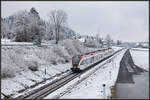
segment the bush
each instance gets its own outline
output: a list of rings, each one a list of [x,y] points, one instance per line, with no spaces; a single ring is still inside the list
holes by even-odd
[[[1,77],[4,78],[10,77],[8,78],[13,77],[16,75],[14,74],[18,72],[22,69],[18,68],[18,66],[16,66],[16,65],[12,59],[10,58],[10,54],[11,53],[11,54],[15,54],[11,51],[2,49],[1,53],[2,51],[1,62]],[[12,57],[17,57],[15,55]],[[8,52],[9,52],[10,52],[9,54]]]
[[[31,71],[38,71],[38,62],[36,61],[27,61],[26,63],[28,67]]]
[[[70,59],[69,58],[69,55],[66,49],[65,49],[61,46],[57,47],[59,46],[55,46],[54,48],[53,46],[53,52],[54,52],[60,57],[66,60]]]
[[[74,46],[72,42],[73,41],[68,39],[64,41],[64,46],[68,53],[68,54],[72,56],[75,55],[79,54],[75,47]]]
[[[68,39],[64,40],[62,45],[63,45],[68,52],[68,54],[72,56],[82,54],[88,52],[87,48],[78,40],[73,40]]]
[[[15,77],[15,71],[14,68],[11,68],[11,66],[8,65],[7,67],[4,67],[4,64],[2,63],[2,65],[3,67],[1,67],[1,78],[11,78],[11,77]],[[8,67],[9,66],[9,67]]]
[[[68,60],[67,58],[65,61],[66,63],[70,61]]]
[[[57,64],[56,60],[52,59],[51,58],[51,62],[53,65],[57,65]]]
[[[65,59],[59,57],[57,60],[58,63],[60,63],[64,64],[65,63]]]

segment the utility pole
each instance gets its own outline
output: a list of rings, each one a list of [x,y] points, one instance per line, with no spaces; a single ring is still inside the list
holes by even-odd
[[[103,94],[105,100],[105,84],[103,84]]]
[[[110,75],[110,81],[111,79],[111,71],[109,71]]]

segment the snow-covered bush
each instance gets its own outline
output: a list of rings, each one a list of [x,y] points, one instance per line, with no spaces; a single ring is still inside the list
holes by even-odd
[[[38,71],[38,62],[33,60],[31,61],[27,61],[26,63],[28,67],[31,71]]]
[[[54,52],[49,58],[50,58],[50,62],[55,65],[57,65],[57,56]]]
[[[66,63],[69,59],[69,55],[70,56],[66,50],[66,49],[61,46],[57,46],[57,45],[53,47],[53,52],[55,52],[58,56],[63,58],[65,61]]]
[[[59,63],[65,64],[65,59],[61,57],[60,56],[57,60],[58,64]]]
[[[78,40],[73,40],[72,42],[74,47],[75,47],[78,52],[82,54],[86,52],[86,50],[82,43]]]
[[[12,77],[16,75],[15,74],[16,72],[20,72],[21,70],[17,65],[17,64],[16,60],[13,59],[15,59],[19,56],[15,55],[14,51],[13,53],[12,50],[5,50],[1,49],[3,50],[0,52],[2,52],[1,61],[2,62],[1,65],[2,65],[1,70],[1,74],[2,78],[8,77]]]
[[[30,11],[22,10],[17,12],[13,14],[7,18],[2,19],[2,27],[3,25],[2,29],[3,35],[1,36],[8,38],[8,37],[12,39],[13,37],[14,39],[14,41],[21,42],[30,42],[37,41],[41,42],[41,40],[45,32],[45,23],[42,19],[41,20],[39,15],[35,8],[31,8],[31,10]],[[7,31],[6,29],[7,27]]]
[[[8,49],[2,49],[1,53],[2,52],[1,60],[2,58],[2,68],[1,66],[2,70],[1,74],[2,76],[6,76],[10,77],[15,76],[15,74],[20,72],[23,71],[27,71],[28,69],[28,67],[25,63],[25,55],[27,55],[27,50],[23,48],[12,48]]]
[[[67,39],[65,40],[64,40],[62,44],[68,52],[68,54],[72,56],[86,53],[87,51],[88,53],[88,48],[83,45],[79,40],[75,40]]]
[[[74,55],[78,55],[79,53],[78,52],[72,43],[72,40],[68,39],[63,41],[64,43],[63,44],[69,55],[74,56]]]
[[[4,56],[6,57],[2,57],[1,64],[2,68],[1,66],[1,78],[12,77],[16,76],[15,75],[16,68],[13,66],[15,66],[14,63],[12,63],[8,56]],[[7,62],[6,63],[6,61],[7,61]]]
[[[20,47],[15,47],[14,53],[15,52],[17,54],[24,54],[28,51],[27,50]]]
[[[20,53],[22,54],[17,54],[15,51],[18,49],[13,49],[8,51],[7,50],[8,55],[12,61],[16,66],[17,67],[21,70],[18,71],[24,70],[22,71],[27,71],[28,69],[24,62],[24,54]]]

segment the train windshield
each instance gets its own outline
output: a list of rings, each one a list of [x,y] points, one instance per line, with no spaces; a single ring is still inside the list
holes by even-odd
[[[71,59],[73,60],[73,65],[78,65],[78,64],[80,60],[80,56],[78,55],[79,56],[75,56]]]

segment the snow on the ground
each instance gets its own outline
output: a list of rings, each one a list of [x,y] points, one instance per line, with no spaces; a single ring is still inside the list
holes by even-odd
[[[131,54],[134,64],[141,68],[145,69],[145,70],[149,71],[149,49],[147,50],[142,51],[144,50],[142,50],[132,49],[130,50]]]
[[[76,99],[97,98],[104,98],[103,91],[103,84],[106,84],[105,91],[105,98],[110,98],[111,94],[110,88],[115,84],[119,70],[120,62],[122,57],[126,50],[125,50],[120,53],[120,54],[113,57],[112,57],[113,59],[110,63],[109,61],[111,60],[108,60],[97,65],[92,69],[86,73],[75,79],[51,94],[44,98],[45,99],[57,98],[64,99]],[[88,75],[88,74],[92,73],[92,75],[80,83],[78,85],[78,82]],[[100,68],[101,69],[97,69],[99,66]],[[97,70],[95,73],[92,72],[96,71],[94,70]],[[111,73],[111,78],[110,75],[110,71]],[[106,65],[103,65],[104,64]],[[65,93],[66,92],[68,93]]]
[[[29,87],[36,84],[37,83],[42,81],[43,80],[45,79],[43,78],[49,78],[56,75],[57,74],[61,74],[61,71],[59,71],[55,69],[54,69],[49,66],[50,67],[46,67],[46,76],[45,73],[45,67],[42,67],[44,68],[40,70],[35,72],[30,71],[22,72],[18,73],[21,75],[16,75],[16,77],[3,79],[1,81],[1,92],[2,92],[6,95],[8,95],[13,94],[18,95],[18,91],[27,88],[25,87]],[[64,68],[63,72],[68,70],[68,68],[69,70],[71,66],[70,65],[72,64],[68,63],[66,64],[60,64],[55,66],[55,68],[60,69],[58,68],[62,67]]]
[[[139,50],[145,51],[149,51],[149,49],[147,48],[132,48],[132,50],[136,50],[141,51]]]
[[[16,45],[28,45],[26,46],[30,45],[28,46],[34,46],[34,42],[16,42],[12,40],[8,39],[1,39],[1,44],[4,45],[13,45],[11,46]],[[43,41],[42,40],[41,45],[48,45],[53,46],[55,43],[55,41]]]
[[[123,48],[123,47],[116,46],[112,46],[112,50],[113,48],[115,52],[116,51]]]
[[[101,48],[89,48],[85,47],[77,40],[65,40],[61,42],[60,41],[58,45],[54,45],[45,47],[29,46],[2,46],[1,53],[2,51],[2,57],[1,77],[2,75],[1,84],[1,92],[2,92],[7,95],[14,94],[18,94],[18,91],[26,88],[36,84],[39,82],[40,82],[46,78],[50,78],[52,77],[68,70],[71,68],[71,59],[73,55],[80,54],[92,51],[94,51]],[[21,42],[14,42],[8,39],[1,39],[2,44],[22,44],[22,45],[27,44],[31,44],[33,43]],[[29,67],[37,67],[38,71],[32,72],[34,71],[29,70]],[[48,41],[50,42],[45,42],[42,44],[46,44],[48,45],[53,44],[54,41]],[[66,62],[67,59],[70,62]],[[46,70],[46,76],[45,73],[45,68]]]
[[[44,47],[30,46],[2,46],[1,53],[2,51],[2,57],[1,77],[2,75],[1,84],[2,82],[1,88],[2,86],[1,92],[2,92],[7,95],[14,94],[18,94],[17,90],[18,91],[25,88],[42,81],[45,78],[50,78],[52,77],[68,70],[71,68],[71,59],[73,55],[83,53],[94,50],[94,48],[89,50],[89,49],[81,45],[75,40],[65,40],[65,41],[64,45],[56,45]],[[35,67],[39,70],[37,71],[33,71],[29,70],[29,67]],[[6,40],[5,42],[2,38],[2,41],[7,43],[7,44],[11,43],[13,44],[14,43],[10,40]],[[21,42],[19,43],[23,44],[25,43]],[[10,82],[13,85],[9,85]],[[45,73],[45,68],[46,70],[46,76]],[[18,44],[19,42],[15,43]],[[67,59],[68,61],[68,62],[66,61]]]
[[[29,89],[27,89],[27,90],[21,93],[16,93],[14,96],[12,96],[12,98],[15,98],[20,96],[25,96],[25,95],[28,95],[30,93],[36,90],[36,89],[39,89],[41,87],[47,84],[52,83],[53,81],[61,79],[63,77],[69,74],[68,73],[70,73],[70,71],[67,72],[62,74],[60,76],[53,77],[52,79],[44,81],[42,84],[39,84],[37,86],[33,88],[29,88]],[[31,76],[28,76],[28,79],[30,79],[30,80],[34,79],[35,77],[31,78]],[[43,77],[46,77],[46,75],[45,76],[43,75]],[[49,76],[48,78],[50,78]],[[30,77],[30,78],[29,77]]]
[[[9,39],[1,39],[1,44],[4,45],[9,45],[20,44],[29,45],[33,45],[33,43],[29,42],[15,42]]]

